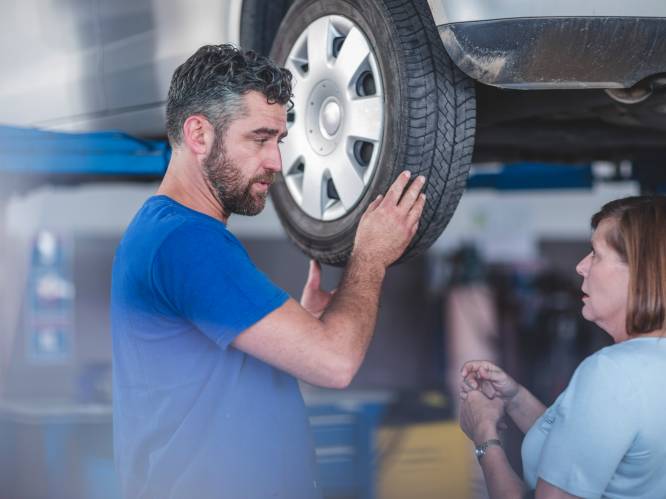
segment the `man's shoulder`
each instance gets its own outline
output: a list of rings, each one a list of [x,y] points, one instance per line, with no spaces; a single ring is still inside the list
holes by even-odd
[[[130,224],[120,245],[130,248],[132,252],[146,250],[153,253],[166,246],[172,249],[185,248],[192,249],[192,247],[204,250],[209,244],[235,246],[240,244],[236,238],[227,230],[224,224],[207,216],[185,207],[165,196],[153,196],[147,200],[138,212]]]
[[[138,211],[128,228],[128,232],[135,231],[161,233],[168,234],[181,227],[192,230],[208,231],[221,234],[227,232],[224,224],[204,214],[188,208],[165,196],[161,195],[149,198]]]

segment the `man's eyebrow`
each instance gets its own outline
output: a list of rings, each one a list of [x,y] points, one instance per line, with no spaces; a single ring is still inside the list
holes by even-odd
[[[279,130],[273,128],[263,127],[261,128],[255,129],[250,132],[251,133],[255,135],[263,135],[274,136],[278,134]]]
[[[278,129],[263,127],[251,131],[250,134],[257,136],[262,136],[273,137],[279,134],[279,139],[285,138],[289,133],[286,131],[280,134],[280,132]]]

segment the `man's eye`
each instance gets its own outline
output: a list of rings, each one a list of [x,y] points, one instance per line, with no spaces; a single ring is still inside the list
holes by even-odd
[[[284,143],[284,139],[279,139],[278,142],[278,144],[282,144]]]

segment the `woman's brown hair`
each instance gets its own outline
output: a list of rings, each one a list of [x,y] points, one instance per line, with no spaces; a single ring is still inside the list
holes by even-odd
[[[628,335],[642,334],[665,329],[666,309],[666,196],[638,196],[620,199],[607,203],[592,217],[591,224],[594,230],[604,219],[612,219],[616,222],[607,235],[607,242],[629,266],[629,283],[626,326]]]

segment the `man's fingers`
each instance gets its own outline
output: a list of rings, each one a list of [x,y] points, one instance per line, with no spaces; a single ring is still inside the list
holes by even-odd
[[[426,195],[423,193],[421,193],[409,211],[408,216],[408,226],[418,226],[418,222],[421,216],[425,205],[426,199]]]
[[[412,208],[419,198],[419,194],[421,190],[425,184],[425,177],[420,175],[409,185],[399,203],[399,207],[405,212],[408,212]]]
[[[387,192],[384,198],[384,203],[388,203],[393,206],[397,205],[401,198],[407,184],[411,176],[411,172],[405,170],[399,175]]]
[[[309,266],[309,272],[308,279],[306,285],[309,287],[317,289],[320,287],[321,279],[321,267],[318,261],[311,259]]]
[[[384,196],[380,194],[369,204],[365,212],[369,212],[374,211],[381,202]]]

